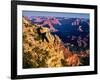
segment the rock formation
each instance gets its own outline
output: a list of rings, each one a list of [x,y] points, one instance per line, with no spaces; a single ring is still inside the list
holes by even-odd
[[[46,27],[43,27],[42,25],[41,34],[43,31],[47,34],[45,35],[49,42],[47,42],[44,38],[44,42],[42,39],[40,35],[39,36],[37,29],[41,26],[34,24],[34,25],[29,22],[28,20],[23,17],[23,68],[33,68],[48,67],[56,67],[71,66],[76,66],[80,65],[80,59],[77,54],[75,54],[68,50],[70,49],[66,48],[65,48],[61,40],[57,35],[53,35],[50,33],[50,29]]]

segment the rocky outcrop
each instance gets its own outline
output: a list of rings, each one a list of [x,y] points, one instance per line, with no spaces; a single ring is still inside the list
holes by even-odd
[[[75,54],[74,54],[68,50],[68,49],[64,47],[62,42],[58,36],[57,35],[53,35],[50,33],[50,29],[46,27],[43,27],[42,25],[41,29],[42,27],[41,31],[40,29],[41,33],[45,33],[45,37],[48,39],[48,43],[44,37],[44,40],[42,40],[42,37],[38,33],[38,28],[40,28],[40,26],[35,24],[34,25],[29,22],[28,20],[23,17],[23,68],[32,68],[47,67],[55,67],[70,66],[76,66],[80,64],[80,62],[79,57]]]

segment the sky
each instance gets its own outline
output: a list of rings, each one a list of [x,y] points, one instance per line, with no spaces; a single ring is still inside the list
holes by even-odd
[[[30,17],[35,16],[47,16],[60,17],[73,18],[88,18],[89,20],[89,14],[85,13],[69,13],[65,12],[67,13],[61,12],[51,12],[37,11],[23,11],[22,14],[24,16]]]

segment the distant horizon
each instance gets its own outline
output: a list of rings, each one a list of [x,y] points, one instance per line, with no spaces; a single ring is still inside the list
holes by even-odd
[[[62,12],[52,12],[38,11],[23,11],[22,14],[22,16],[26,16],[30,18],[33,16],[47,16],[45,17],[49,16],[56,17],[60,17],[73,18],[84,18],[89,19],[90,15],[87,13],[76,13]]]

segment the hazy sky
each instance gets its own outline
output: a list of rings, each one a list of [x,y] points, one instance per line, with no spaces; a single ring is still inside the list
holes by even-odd
[[[47,16],[60,17],[73,18],[88,18],[89,20],[89,14],[85,13],[70,13],[64,12],[66,13],[62,12],[51,12],[37,11],[23,11],[22,15],[25,16],[31,17],[32,16]]]

